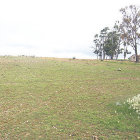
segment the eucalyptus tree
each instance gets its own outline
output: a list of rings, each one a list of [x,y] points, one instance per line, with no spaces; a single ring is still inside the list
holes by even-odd
[[[94,53],[97,54],[97,60],[99,56],[100,58],[100,60],[104,60],[105,59],[105,55],[106,55],[104,50],[105,42],[106,41],[109,28],[107,27],[105,27],[105,28],[101,30],[99,36],[97,33],[94,37],[94,42],[95,46],[94,49]]]
[[[100,54],[102,54],[101,59],[104,60],[105,58],[105,56],[106,54],[104,49],[106,40],[107,40],[108,35],[108,31],[109,29],[110,28],[106,27],[100,31],[100,36],[101,44],[102,50],[101,48],[102,53]]]
[[[119,54],[121,54],[123,50],[121,47],[122,42],[121,33],[120,25],[119,21],[116,21],[113,28],[113,33],[114,31],[116,38],[117,36],[117,40],[115,41],[118,41],[114,43],[117,45],[116,48],[116,61],[118,58]]]
[[[94,40],[95,48],[94,46],[94,51],[93,54],[94,52],[97,56],[97,60],[100,53],[100,44],[101,46],[99,36],[97,33],[94,37],[95,38]]]
[[[118,41],[119,40],[118,36],[115,31],[111,31],[108,33],[107,40],[105,42],[104,50],[106,54],[107,55],[111,58],[109,59],[113,59],[116,55],[117,54],[118,56],[118,44],[119,46]]]
[[[120,26],[121,32],[122,32],[121,37],[123,41],[124,39],[125,45],[129,45],[134,49],[136,57],[136,62],[140,61],[138,59],[138,48],[140,37],[140,9],[134,5],[129,5],[131,6],[123,8],[119,11],[122,13],[123,19],[122,17],[122,22]]]
[[[117,59],[119,54],[123,53],[124,59],[125,60],[127,54],[131,54],[130,50],[129,52],[128,49],[128,43],[127,45],[126,41],[127,43],[126,38],[122,38],[122,33],[121,26],[119,21],[116,21],[114,26],[113,29],[116,33],[116,34],[118,37],[118,46],[116,52],[116,59]],[[123,47],[124,48],[121,47],[122,45]]]

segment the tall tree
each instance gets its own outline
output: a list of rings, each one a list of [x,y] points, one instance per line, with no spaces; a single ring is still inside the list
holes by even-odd
[[[110,60],[111,59],[115,58],[113,57],[117,55],[116,54],[118,55],[119,54],[118,51],[119,42],[118,44],[119,40],[119,37],[117,33],[115,32],[117,31],[111,31],[108,33],[107,40],[105,42],[104,50],[106,54],[106,55],[110,56]]]
[[[121,36],[121,32],[120,25],[119,21],[116,21],[114,27],[113,26],[113,31],[115,34],[117,40],[114,41],[116,41],[115,44],[117,45],[116,48],[116,61],[118,58],[119,54],[121,54],[123,49],[121,47],[122,41]]]
[[[105,54],[106,56],[104,48],[105,47],[105,43],[107,39],[108,33],[109,28],[107,27],[106,27],[100,31],[100,36],[101,44],[102,50],[101,48],[102,53],[100,54],[102,54],[101,59],[104,60],[105,58]]]
[[[100,52],[100,44],[99,35],[97,33],[94,37],[94,41],[93,41],[95,45],[96,46],[92,48],[94,48],[93,54],[94,52],[97,56],[97,60],[98,59]]]
[[[99,56],[100,58],[100,60],[104,60],[105,58],[105,53],[104,48],[105,42],[107,38],[107,34],[109,29],[110,28],[106,27],[100,31],[100,35],[96,34],[94,37],[94,42],[95,46],[94,49],[94,53],[97,54],[97,60]]]
[[[136,62],[140,61],[138,59],[138,50],[137,52],[138,48],[136,47],[138,47],[140,36],[140,9],[134,5],[129,5],[131,6],[123,8],[119,11],[121,12],[123,17],[122,22],[120,26],[122,33],[121,38],[122,36],[122,39],[126,41],[126,44],[132,46],[135,52],[136,58]]]
[[[119,21],[116,21],[114,27],[113,26],[113,31],[115,31],[117,36],[118,36],[118,43],[116,51],[116,59],[117,59],[119,54],[122,53],[123,53],[124,57],[124,61],[125,59],[127,54],[131,54],[132,53],[128,51],[127,43],[125,42],[127,42],[126,39],[122,39],[122,37],[121,32],[122,34],[121,30],[121,26]],[[121,44],[123,44],[123,48],[121,48]]]

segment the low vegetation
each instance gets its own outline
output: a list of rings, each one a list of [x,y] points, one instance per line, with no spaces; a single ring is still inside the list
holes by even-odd
[[[58,139],[70,139],[81,140],[98,138],[100,140],[109,139],[107,140],[126,139],[134,140],[140,138],[140,120],[137,113],[134,109],[130,108],[128,104],[124,104],[129,98],[131,99],[140,93],[140,64],[124,61],[108,61],[68,59],[42,58],[24,57],[0,57],[0,132],[0,140],[15,140],[24,139],[28,140],[34,139],[38,140],[51,139],[53,140]]]

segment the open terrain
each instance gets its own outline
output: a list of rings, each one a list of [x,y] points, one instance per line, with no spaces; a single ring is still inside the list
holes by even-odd
[[[21,139],[32,140],[46,140],[44,139],[53,140],[74,140],[91,140],[97,137],[102,140],[107,139],[111,140],[122,139],[129,139],[131,140],[140,139],[140,120],[135,113],[130,113],[123,107],[122,103],[126,101],[129,98],[140,93],[140,63],[136,64],[137,63],[118,61],[110,61],[84,60],[61,59],[49,58],[15,57],[0,57],[0,140],[17,140]],[[117,70],[121,68],[121,71]]]

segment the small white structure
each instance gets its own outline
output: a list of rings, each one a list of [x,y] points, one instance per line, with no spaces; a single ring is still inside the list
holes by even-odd
[[[132,56],[128,58],[130,61],[135,62],[136,60],[136,55],[134,53]],[[140,55],[138,55],[138,60],[140,63]]]

